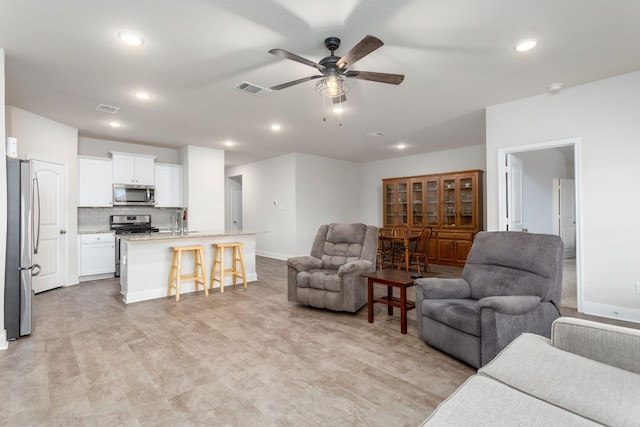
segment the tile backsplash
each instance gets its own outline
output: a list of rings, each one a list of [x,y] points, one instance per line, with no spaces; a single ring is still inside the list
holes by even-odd
[[[178,209],[169,208],[165,209],[155,208],[141,206],[139,207],[98,208],[77,208],[78,227],[79,230],[90,229],[109,230],[110,215],[151,215],[152,226],[162,229],[169,229],[171,225],[171,217],[176,215]]]

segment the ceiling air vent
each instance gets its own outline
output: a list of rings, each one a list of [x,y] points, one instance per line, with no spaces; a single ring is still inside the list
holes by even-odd
[[[365,134],[365,136],[374,137],[380,137],[384,136],[384,134],[383,132],[375,131],[376,132],[372,132]]]
[[[96,108],[97,111],[113,114],[117,113],[118,112],[120,108],[103,104],[99,104]]]
[[[235,86],[234,88],[240,91],[246,92],[256,96],[264,96],[270,93],[271,91],[270,89],[264,88],[254,84],[244,81]]]

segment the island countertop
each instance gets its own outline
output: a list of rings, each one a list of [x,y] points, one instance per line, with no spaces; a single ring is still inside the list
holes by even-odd
[[[244,236],[253,236],[264,232],[260,232],[245,230],[220,230],[218,231],[193,231],[181,232],[163,231],[152,233],[126,234],[122,234],[118,236],[123,240],[130,242],[149,241],[171,240],[182,239],[191,239],[204,238],[221,237]]]

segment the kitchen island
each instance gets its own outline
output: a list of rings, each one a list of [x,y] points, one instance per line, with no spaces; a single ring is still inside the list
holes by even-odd
[[[209,284],[213,257],[213,243],[242,242],[246,277],[248,282],[257,280],[255,256],[255,237],[258,232],[233,230],[235,231],[187,232],[165,232],[141,234],[121,234],[121,291],[125,304],[166,297],[171,263],[171,246],[183,246],[204,245],[205,269],[207,277],[207,285]],[[182,261],[184,273],[193,271],[193,255],[185,254]],[[186,281],[181,284],[181,295],[195,291],[194,281]],[[225,265],[231,266],[231,251],[225,254]],[[231,275],[225,275],[225,284],[229,285],[233,281]],[[220,287],[216,282],[215,287]],[[239,287],[243,289],[241,283]]]

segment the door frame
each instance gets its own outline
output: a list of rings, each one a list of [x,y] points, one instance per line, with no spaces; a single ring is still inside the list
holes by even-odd
[[[498,171],[499,175],[498,184],[498,194],[499,230],[506,230],[506,183],[504,178],[506,175],[506,160],[507,154],[513,154],[525,152],[569,146],[573,146],[574,158],[575,197],[576,219],[576,264],[577,308],[578,312],[582,312],[584,298],[583,293],[583,255],[582,184],[581,147],[583,140],[579,137],[565,139],[548,141],[516,146],[502,148],[498,149]]]

